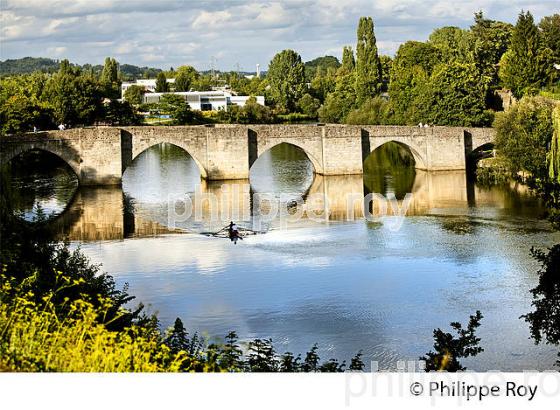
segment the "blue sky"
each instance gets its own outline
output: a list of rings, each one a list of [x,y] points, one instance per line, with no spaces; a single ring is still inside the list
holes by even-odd
[[[408,40],[425,40],[434,28],[450,25],[466,28],[471,25],[474,11],[483,10],[487,17],[514,23],[520,10],[530,10],[538,21],[543,16],[560,12],[557,0],[524,1],[516,0],[483,0],[461,1],[423,0],[310,0],[294,1],[200,0],[0,0],[2,11],[0,18],[0,60],[27,56],[65,58],[78,63],[102,63],[105,56],[114,56],[119,62],[166,68],[189,64],[201,70],[208,69],[213,57],[217,68],[232,71],[238,63],[242,70],[253,71],[257,62],[264,70],[275,53],[288,47],[299,52],[305,60],[328,54],[340,57],[343,45],[355,45],[355,32],[358,18],[364,15],[373,17],[378,45],[381,53],[392,55],[400,44]]]

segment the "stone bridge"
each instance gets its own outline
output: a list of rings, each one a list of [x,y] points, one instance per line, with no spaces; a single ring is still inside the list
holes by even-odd
[[[362,174],[363,162],[372,151],[389,141],[393,141],[407,147],[414,157],[417,168],[432,171],[465,169],[468,154],[494,141],[494,130],[487,128],[439,127],[424,128],[401,126],[314,125],[247,125],[106,127],[87,128],[31,133],[0,138],[0,163],[5,164],[18,155],[29,150],[36,149],[48,151],[62,158],[73,169],[82,185],[109,185],[120,184],[122,174],[137,156],[150,147],[164,142],[178,146],[190,154],[198,166],[202,177],[211,180],[248,179],[251,167],[258,157],[271,148],[282,143],[291,144],[302,149],[313,164],[316,173],[326,175],[343,175]]]

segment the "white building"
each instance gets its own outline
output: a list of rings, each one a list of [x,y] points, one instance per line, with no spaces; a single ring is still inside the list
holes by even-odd
[[[124,93],[129,87],[133,85],[143,87],[146,92],[155,92],[156,86],[156,79],[138,79],[134,82],[123,82],[121,86],[121,98],[125,99],[124,98]],[[176,80],[173,78],[167,79],[167,84],[173,84]]]
[[[172,94],[180,96],[184,98],[192,110],[209,111],[227,110],[230,105],[244,106],[246,102],[250,97],[248,96],[238,96],[226,91],[193,91],[189,92],[184,92],[162,93],[148,92],[143,95],[143,103],[159,103],[162,96],[166,94]],[[256,96],[256,102],[264,107],[265,104],[265,100],[264,96]]]

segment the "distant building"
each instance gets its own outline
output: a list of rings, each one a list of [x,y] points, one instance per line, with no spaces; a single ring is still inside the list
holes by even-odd
[[[129,87],[133,85],[143,87],[146,92],[155,92],[156,86],[156,79],[138,79],[134,82],[123,82],[121,86],[121,97],[124,98],[124,93]],[[168,84],[173,84],[175,81],[174,77],[166,80]]]
[[[132,85],[143,87],[145,91],[143,98],[143,103],[158,103],[163,95],[168,94],[178,95],[184,98],[193,110],[210,111],[226,110],[229,105],[245,106],[246,101],[251,97],[247,96],[237,96],[234,91],[230,89],[228,85],[217,87],[213,87],[212,91],[203,91],[173,92],[163,93],[155,92],[156,84],[156,79],[140,79],[133,82],[123,82],[121,88],[123,101],[125,92]],[[264,96],[256,96],[256,102],[264,107],[265,101]],[[168,83],[173,84],[176,79],[167,79]]]
[[[193,91],[189,92],[157,93],[147,93],[143,95],[143,103],[159,103],[162,96],[166,94],[171,94],[178,95],[184,98],[193,110],[208,111],[214,111],[227,110],[230,105],[244,106],[246,102],[250,97],[248,96],[238,96],[226,91]],[[264,107],[265,101],[264,96],[256,96],[256,102]]]

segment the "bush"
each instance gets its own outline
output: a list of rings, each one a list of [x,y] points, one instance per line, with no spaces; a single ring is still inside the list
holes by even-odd
[[[507,162],[512,173],[526,172],[530,174],[533,179],[546,178],[548,173],[547,164],[547,151],[553,135],[552,112],[555,105],[553,101],[540,97],[524,97],[507,111],[502,113],[497,113],[494,123],[496,131],[496,147]]]
[[[376,97],[365,101],[361,107],[350,112],[346,118],[345,122],[346,124],[365,125],[374,125],[385,124],[388,122],[389,114],[389,102],[380,97]]]

